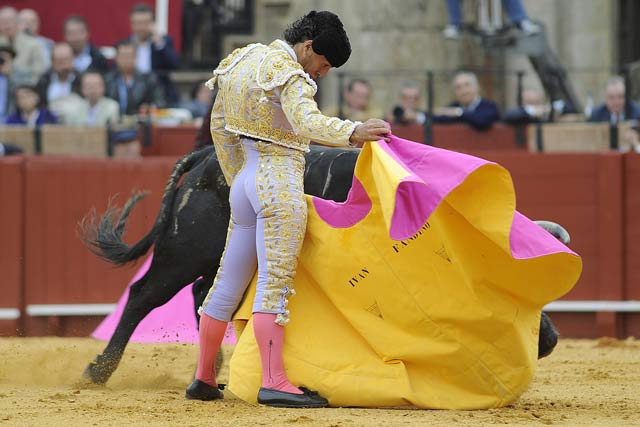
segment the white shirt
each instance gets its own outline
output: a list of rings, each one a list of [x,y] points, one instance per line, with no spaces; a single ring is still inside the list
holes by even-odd
[[[136,68],[139,72],[144,73],[148,73],[152,71],[151,56],[151,41],[149,40],[144,42],[140,42],[137,44],[136,55]]]
[[[92,62],[92,58],[89,53],[89,45],[87,44],[83,50],[78,56],[74,58],[74,68],[79,72],[83,72],[89,67]]]
[[[51,81],[47,90],[47,97],[48,103],[60,97],[69,95],[72,91],[72,84],[75,78],[75,75],[69,75],[66,81],[61,81],[56,73],[53,73]]]

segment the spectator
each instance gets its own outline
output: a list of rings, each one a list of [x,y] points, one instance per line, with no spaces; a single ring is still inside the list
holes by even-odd
[[[513,109],[508,110],[505,114],[504,121],[513,125],[533,123],[547,121],[551,110],[550,105],[543,102],[543,99],[539,91],[532,89],[525,89],[522,93],[522,105]]]
[[[152,8],[148,4],[139,3],[134,6],[130,13],[130,22],[132,33],[128,40],[136,45],[136,70],[141,73],[148,73],[152,72],[156,74],[163,90],[163,97],[171,105],[176,104],[179,99],[177,91],[170,79],[169,72],[179,67],[179,59],[174,48],[172,36],[159,34],[155,27],[155,16]]]
[[[528,17],[521,0],[502,0],[503,7],[506,9],[507,15],[511,23],[516,26],[526,35],[532,35],[540,32],[540,27],[531,21]],[[444,29],[443,34],[447,39],[459,39],[463,22],[462,17],[461,0],[446,0],[446,3],[449,16],[449,23]]]
[[[499,111],[495,102],[488,100],[482,99],[479,94],[479,87],[476,75],[470,72],[460,72],[454,78],[453,83],[453,87],[456,100],[447,107],[436,109],[432,118],[434,123],[466,123],[477,130],[485,130],[500,119]]]
[[[426,120],[426,116],[425,112],[419,109],[420,101],[420,87],[414,82],[406,82],[401,86],[400,93],[400,100],[398,105],[394,106],[392,112],[388,115],[387,120],[393,123],[406,125],[409,124],[424,124]]]
[[[590,122],[607,122],[614,124],[627,120],[635,120],[640,119],[640,106],[636,103],[632,101],[625,102],[625,83],[623,78],[619,76],[613,76],[605,83],[605,103],[595,107],[589,119]]]
[[[152,106],[161,107],[165,107],[163,92],[159,86],[156,75],[152,73],[141,73],[137,71],[135,67],[136,61],[136,49],[135,44],[125,41],[118,44],[116,48],[116,69],[110,72],[105,76],[106,90],[106,95],[119,103],[120,109],[120,113],[126,115],[133,115],[139,112],[144,113]]]
[[[44,124],[53,124],[57,123],[56,117],[48,110],[44,107],[39,107],[40,103],[40,97],[34,86],[22,85],[16,88],[16,100],[17,112],[8,117],[6,123],[10,125],[25,125],[31,127],[38,127]]]
[[[371,105],[370,100],[372,89],[370,84],[366,79],[356,78],[349,82],[346,89],[343,94],[344,103],[340,112],[338,107],[329,108],[322,113],[328,116],[337,117],[344,120],[359,121],[365,121],[371,118],[379,118],[383,117],[383,112],[379,109]]]
[[[15,106],[14,103],[13,83],[11,77],[12,64],[16,54],[12,47],[6,46],[0,46],[0,124],[4,124],[8,115],[14,113]]]
[[[53,101],[61,97],[67,96],[73,92],[79,93],[79,82],[78,75],[73,66],[73,52],[71,46],[66,43],[59,43],[54,46],[52,56],[52,69],[50,70],[40,78],[36,86],[40,97],[44,104],[48,106]]]
[[[191,90],[191,100],[180,103],[180,107],[189,110],[194,118],[201,118],[206,115],[213,98],[213,93],[205,84],[205,79],[196,83]]]
[[[27,8],[21,10],[18,14],[18,25],[19,31],[24,32],[36,38],[39,43],[43,53],[44,63],[45,61],[44,68],[47,69],[51,67],[51,58],[54,41],[39,34],[40,20],[36,11],[32,9]]]
[[[0,45],[11,46],[17,54],[13,62],[13,69],[12,73],[14,81],[18,84],[34,84],[40,76],[46,70],[45,63],[44,54],[37,39],[23,32],[18,32],[18,15],[16,9],[7,6],[0,8]]]
[[[69,125],[92,126],[105,126],[108,124],[116,124],[119,120],[119,106],[117,102],[104,96],[105,92],[105,85],[103,76],[97,71],[90,70],[82,74],[80,78],[82,97],[75,94],[59,99],[52,104],[51,108],[58,118],[60,122]]]
[[[106,58],[100,53],[99,49],[90,42],[90,35],[87,22],[82,16],[75,15],[67,18],[64,22],[63,27],[64,39],[72,47],[74,58],[74,67],[77,72],[81,73],[87,70],[98,70],[104,73],[108,70],[108,64]]]

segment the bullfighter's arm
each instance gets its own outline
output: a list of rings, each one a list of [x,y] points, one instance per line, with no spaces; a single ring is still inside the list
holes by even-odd
[[[294,75],[283,85],[280,97],[282,108],[288,120],[297,134],[324,145],[345,147],[349,145],[349,139],[355,128],[361,122],[354,122],[324,115],[319,111],[317,104],[313,97],[314,89],[301,75]]]

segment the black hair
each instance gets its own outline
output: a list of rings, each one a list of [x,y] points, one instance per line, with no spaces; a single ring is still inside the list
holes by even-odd
[[[132,41],[128,39],[124,39],[119,41],[115,44],[116,52],[120,47],[125,46],[132,46],[135,50],[136,46],[135,43]]]
[[[326,56],[329,61],[334,67],[338,67],[344,63],[350,55],[351,51],[350,43],[347,35],[342,23],[337,15],[331,12],[325,11],[312,11],[307,14],[290,25],[284,32],[283,37],[291,46],[309,40],[313,40],[313,49],[315,53]]]
[[[88,24],[85,18],[79,15],[72,15],[70,16],[64,20],[63,27],[63,32],[66,30],[67,24],[72,22],[82,24],[88,31]]]
[[[147,13],[151,14],[153,20],[154,18],[155,20],[155,14],[153,8],[147,4],[143,3],[136,3],[132,8],[130,12],[130,16],[136,13]]]

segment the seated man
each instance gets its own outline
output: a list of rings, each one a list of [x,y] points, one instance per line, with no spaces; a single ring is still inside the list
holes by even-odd
[[[15,107],[13,82],[11,76],[12,66],[16,53],[10,46],[0,46],[0,124],[4,124],[8,115],[13,114]]]
[[[399,103],[392,109],[391,113],[387,115],[387,120],[395,124],[407,125],[410,124],[424,124],[426,120],[426,113],[419,108],[420,102],[420,87],[414,82],[406,82],[401,85]]]
[[[437,108],[434,112],[432,119],[434,123],[466,123],[477,130],[485,130],[491,127],[492,124],[500,120],[500,116],[498,108],[495,102],[488,100],[482,99],[479,94],[479,87],[477,78],[475,74],[470,72],[460,72],[454,77],[453,84],[454,94],[456,100],[447,107]]]
[[[120,115],[118,103],[112,99],[105,97],[105,84],[102,75],[97,71],[88,71],[83,73],[80,79],[82,96],[74,94],[58,99],[51,104],[51,109],[56,115],[61,123],[68,125],[89,126],[104,126],[117,123]]]
[[[162,107],[166,106],[162,88],[159,83],[157,77],[154,73],[141,73],[136,70],[136,47],[133,43],[126,41],[118,44],[116,54],[116,69],[110,72],[105,76],[106,90],[106,95],[119,103],[120,107],[120,113],[123,115],[133,115],[147,112],[151,106]]]
[[[633,101],[625,102],[625,83],[623,78],[619,76],[614,76],[609,79],[605,85],[605,103],[595,107],[589,119],[590,122],[607,122],[614,124],[627,120],[636,120],[640,118],[640,106]]]
[[[52,58],[52,68],[40,78],[36,86],[40,97],[45,105],[47,106],[58,98],[67,96],[74,92],[79,94],[79,80],[78,75],[74,68],[73,58],[73,52],[71,46],[66,43],[58,43],[53,47]]]
[[[18,18],[18,14],[15,8],[8,6],[0,7],[0,46],[9,46],[17,53],[13,62],[13,68],[12,73],[14,83],[31,85],[35,83],[41,74],[46,70],[44,57],[45,55],[37,39],[29,34],[19,31]]]
[[[383,115],[382,111],[370,104],[370,99],[372,90],[369,82],[365,79],[357,78],[349,82],[346,89],[343,94],[344,104],[341,112],[338,107],[329,108],[322,112],[328,116],[338,117],[344,120],[359,121],[365,121],[371,118],[381,118]]]
[[[525,89],[522,93],[522,105],[518,107],[509,110],[505,113],[504,120],[505,122],[513,125],[533,123],[547,121],[551,112],[551,108],[549,104],[543,102],[543,98],[540,92],[534,89]]]
[[[53,124],[57,123],[57,118],[50,111],[43,107],[39,108],[40,102],[40,97],[34,87],[26,85],[22,85],[17,87],[15,92],[17,112],[9,116],[5,123],[9,125],[25,125],[31,127],[38,127],[44,124]]]
[[[105,73],[108,69],[108,64],[106,59],[101,53],[99,49],[90,42],[90,35],[87,22],[82,16],[74,15],[67,18],[64,22],[63,28],[65,41],[72,47],[74,58],[74,67],[77,72],[81,73],[87,70],[98,70]]]

